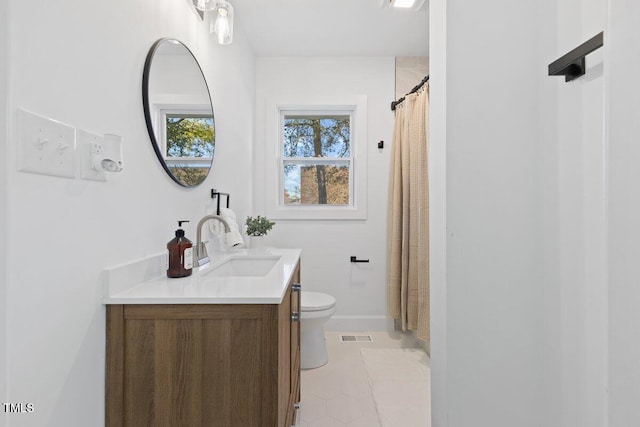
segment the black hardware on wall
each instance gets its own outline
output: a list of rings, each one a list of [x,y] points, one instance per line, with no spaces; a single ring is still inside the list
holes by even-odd
[[[355,263],[368,263],[371,261],[368,259],[365,260],[361,259],[357,259],[357,257],[355,256],[351,256],[350,258],[350,262]]]
[[[228,193],[224,193],[218,192],[214,189],[211,189],[211,198],[216,199],[217,199],[217,203],[216,214],[220,216],[220,200],[222,198],[217,196],[226,196],[226,207],[229,208],[230,204],[230,194]]]
[[[384,141],[380,141],[377,146],[378,148],[379,149],[383,149],[384,147]]]
[[[429,79],[429,75],[426,75],[424,79],[409,92],[405,97],[401,97],[399,100],[391,102],[391,110],[394,111],[396,110],[396,106],[404,101],[406,96],[417,92]]]
[[[548,66],[548,73],[550,76],[555,75],[565,76],[565,81],[567,82],[575,79],[585,74],[586,65],[585,56],[603,46],[603,32],[601,32],[566,54],[555,61]]]

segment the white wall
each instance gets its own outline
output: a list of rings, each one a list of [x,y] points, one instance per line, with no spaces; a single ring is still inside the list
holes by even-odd
[[[447,63],[447,1],[431,1],[429,5],[429,37],[430,83],[429,90],[430,102],[428,138],[429,142],[428,162],[429,172],[429,228],[430,244],[441,250],[430,250],[430,299],[431,335],[430,352],[431,374],[431,403],[432,423],[434,427],[448,427],[448,381],[447,300],[447,214],[446,210],[447,204],[446,182],[447,176]]]
[[[432,344],[434,426],[627,426],[639,423],[640,346],[636,345],[639,294],[632,282],[636,272],[638,200],[628,183],[637,181],[638,152],[633,135],[638,135],[637,112],[638,91],[633,83],[640,67],[632,41],[637,39],[638,7],[629,2],[610,0],[611,20],[606,23],[606,1],[563,0],[528,3],[495,0],[474,7],[466,2],[431,2],[432,30],[431,59],[432,147],[446,143],[446,173],[447,281],[434,281],[432,304],[435,314]],[[547,64],[604,29],[606,47],[587,56],[587,75],[567,84],[562,77],[547,77]],[[606,95],[610,106],[608,126],[605,121]],[[443,97],[435,89],[444,87]]]
[[[304,289],[329,293],[337,299],[337,312],[326,328],[336,330],[359,330],[384,329],[388,327],[386,289],[386,210],[391,142],[394,117],[389,105],[394,98],[394,57],[346,58],[318,58],[290,57],[285,58],[258,58],[256,66],[256,105],[255,200],[256,214],[263,214],[265,209],[264,186],[265,139],[267,126],[265,115],[268,99],[291,100],[294,104],[303,99],[313,104],[318,103],[313,99],[362,95],[367,96],[368,106],[367,130],[368,160],[368,218],[363,221],[354,220],[346,221],[279,220],[271,233],[266,238],[267,245],[303,248],[302,279]],[[370,259],[370,264],[352,264],[349,260],[351,255]],[[377,150],[377,142],[385,140],[385,149]]]
[[[161,48],[154,57],[153,62],[153,76],[149,81],[149,88],[150,104],[163,103],[177,103],[197,105],[208,104],[209,100],[205,83],[202,79],[199,68],[187,50],[181,50],[181,55],[173,51],[164,54]],[[182,95],[177,99],[176,94]]]
[[[10,139],[7,149],[8,203],[7,248],[8,281],[7,288],[8,392],[3,401],[34,403],[35,413],[10,415],[10,426],[100,426],[104,419],[104,382],[105,310],[101,303],[100,273],[102,268],[163,251],[171,238],[178,219],[191,219],[186,235],[195,238],[195,224],[211,203],[208,190],[213,187],[232,194],[232,205],[241,215],[249,212],[251,188],[251,160],[255,88],[253,55],[239,27],[232,46],[217,46],[209,35],[207,25],[200,22],[186,0],[86,2],[68,0],[30,2],[10,1],[9,30],[11,43],[10,60],[11,95],[10,100]],[[141,98],[142,69],[147,52],[156,38],[174,37],[183,41],[198,57],[212,92],[217,128],[216,155],[213,172],[201,186],[186,190],[173,182],[158,163],[146,131]],[[96,133],[115,133],[123,136],[125,168],[121,174],[110,174],[106,183],[67,179],[17,172],[16,109],[23,108]]]
[[[549,426],[585,426],[598,427],[606,425],[606,243],[604,105],[604,48],[587,56],[587,73],[580,78],[568,83],[561,77],[546,77],[541,88],[540,111],[541,124],[542,172],[544,231],[544,278],[543,282],[545,323],[544,328],[545,405]],[[559,2],[547,2],[542,11],[542,21],[549,23],[541,33],[542,60],[549,63],[603,30],[605,25],[605,1],[564,0]]]
[[[607,63],[609,74],[607,81],[609,176],[608,190],[609,231],[609,359],[610,427],[621,427],[640,424],[640,341],[638,337],[638,326],[640,322],[640,287],[637,282],[640,275],[640,248],[637,244],[640,240],[640,194],[637,189],[640,178],[640,126],[639,113],[640,86],[637,79],[640,74],[640,4],[632,0],[609,0],[609,19],[605,42],[609,45]]]
[[[8,38],[8,2],[0,2],[0,159],[2,159],[0,175],[0,230],[6,230],[7,192],[7,141],[8,137],[7,118],[8,94],[8,49],[9,45]],[[6,359],[7,355],[6,333],[7,329],[6,304],[7,283],[6,262],[6,239],[2,238],[0,242],[0,356],[0,400],[6,403],[7,371]],[[6,426],[6,418],[4,411],[0,416],[0,426]]]
[[[545,64],[541,63],[537,45],[540,28],[537,3],[494,0],[479,2],[431,1],[431,22],[441,22],[432,33],[432,43],[446,42],[446,51],[434,47],[430,55],[432,119],[441,121],[431,134],[431,146],[446,147],[446,283],[440,280],[432,282],[432,305],[440,308],[434,314],[434,334],[431,346],[434,356],[433,394],[446,393],[446,398],[438,397],[434,400],[435,426],[465,427],[470,426],[543,426],[541,377],[542,353],[541,346],[543,313],[540,269],[542,244],[540,237],[542,229],[540,172],[538,86],[544,75]]]

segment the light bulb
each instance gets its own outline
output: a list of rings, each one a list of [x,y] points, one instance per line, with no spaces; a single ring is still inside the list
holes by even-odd
[[[229,36],[229,25],[227,17],[227,13],[224,9],[220,9],[217,14],[216,19],[214,26],[214,31],[217,36],[219,44],[224,44],[224,40]]]
[[[226,0],[217,0],[214,11],[215,17],[211,26],[211,31],[215,36],[218,43],[223,45],[232,43],[233,33],[233,8]]]

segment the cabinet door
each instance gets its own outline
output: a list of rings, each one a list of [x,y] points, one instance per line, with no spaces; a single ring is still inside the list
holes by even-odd
[[[300,336],[300,302],[299,267],[297,266],[291,279],[286,293],[279,307],[279,400],[279,426],[288,427],[296,423],[295,417],[297,404],[300,400],[300,354],[299,350]]]
[[[257,305],[145,305],[109,306],[107,318],[107,427],[204,427],[277,426],[278,422],[277,396],[272,391],[277,388],[277,350],[274,344],[278,340],[277,321],[277,306]]]

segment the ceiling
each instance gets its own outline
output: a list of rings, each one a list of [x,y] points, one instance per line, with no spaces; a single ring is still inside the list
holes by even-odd
[[[235,9],[235,31],[241,31],[246,35],[257,56],[428,56],[428,2],[418,11],[405,10],[382,6],[383,0],[230,0]]]

